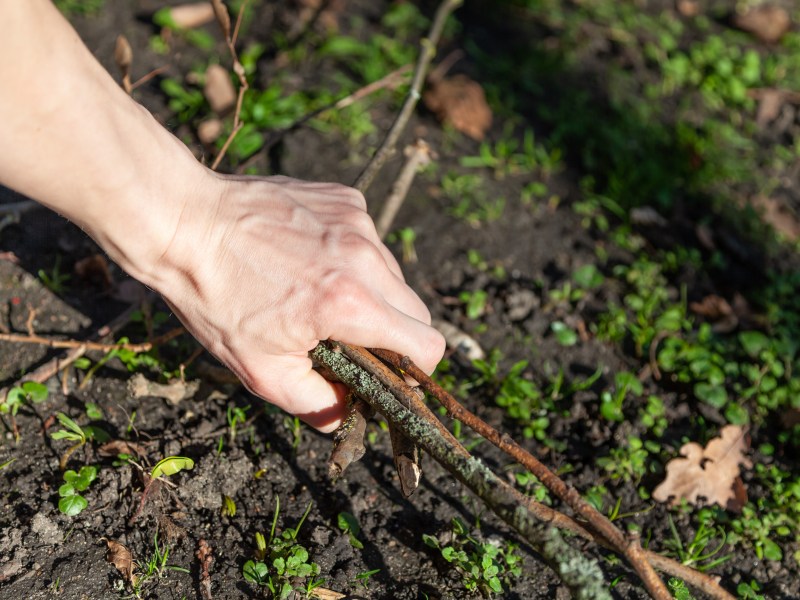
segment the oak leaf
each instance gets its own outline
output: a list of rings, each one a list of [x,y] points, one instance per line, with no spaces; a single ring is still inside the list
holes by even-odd
[[[660,502],[669,502],[674,505],[683,499],[694,505],[702,504],[700,498],[704,499],[706,504],[717,504],[734,512],[739,512],[747,500],[746,489],[740,475],[741,467],[752,468],[752,463],[746,458],[745,453],[749,446],[749,439],[743,427],[735,425],[727,425],[721,431],[719,437],[712,439],[705,448],[694,442],[686,443],[679,452],[684,457],[672,459],[666,466],[666,479],[653,491],[653,498]]]
[[[433,82],[423,95],[423,101],[428,109],[435,113],[438,119],[446,124],[452,125],[457,130],[478,141],[483,139],[492,122],[492,112],[487,103],[484,91],[480,84],[463,75],[458,75]]]
[[[113,540],[105,538],[100,538],[107,543],[108,549],[106,557],[107,562],[113,564],[129,584],[134,585],[136,581],[136,577],[134,573],[134,565],[131,552],[122,544]]]
[[[743,13],[735,15],[733,22],[736,27],[752,34],[765,43],[776,43],[791,27],[791,17],[787,10],[779,6],[768,4],[763,4],[751,8]]]

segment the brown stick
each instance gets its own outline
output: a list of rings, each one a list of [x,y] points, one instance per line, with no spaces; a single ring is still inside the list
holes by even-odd
[[[407,146],[405,152],[406,160],[384,204],[381,214],[376,223],[376,229],[381,240],[385,238],[396,216],[406,197],[419,168],[429,163],[431,158],[430,146],[423,140],[417,140],[414,144]]]
[[[187,332],[183,327],[177,327],[159,336],[148,342],[132,344],[128,343],[107,343],[82,340],[61,340],[44,337],[35,334],[28,334],[0,333],[0,341],[15,343],[43,345],[55,349],[83,349],[83,354],[87,351],[99,351],[108,352],[114,350],[129,350],[137,353],[146,352],[156,346],[161,345]]]
[[[637,572],[651,595],[658,599],[671,597],[661,581],[651,567],[650,560],[643,561],[644,551],[639,551],[610,520],[585,501],[576,490],[567,484],[507,435],[503,435],[461,405],[408,358],[387,350],[371,350],[374,354],[407,373],[415,379],[445,407],[451,417],[457,419],[477,432],[530,471],[553,493],[566,503],[600,535],[614,550],[628,558],[631,565]],[[685,580],[707,592],[708,578],[693,577]],[[733,598],[716,585],[715,598]]]
[[[402,107],[384,140],[355,182],[354,187],[363,192],[368,188],[372,181],[393,151],[401,134],[406,126],[420,97],[421,89],[431,62],[435,55],[437,45],[446,21],[452,12],[461,4],[463,0],[444,0],[439,6],[436,12],[433,23],[427,37],[420,41],[420,52],[415,69],[410,90]]]

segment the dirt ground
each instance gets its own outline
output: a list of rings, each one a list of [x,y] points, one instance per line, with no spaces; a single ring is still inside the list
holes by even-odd
[[[0,448],[0,483],[0,598],[11,600],[50,598],[119,598],[131,595],[120,574],[106,559],[106,538],[121,542],[141,561],[153,555],[154,539],[170,548],[167,564],[184,570],[169,569],[144,585],[141,597],[171,599],[202,597],[198,546],[203,539],[214,551],[210,574],[213,599],[254,598],[258,590],[241,576],[244,563],[255,554],[255,532],[269,533],[276,499],[280,499],[279,532],[294,526],[312,505],[298,537],[318,565],[323,587],[356,598],[469,598],[454,568],[423,541],[422,534],[441,535],[455,516],[479,528],[484,539],[517,539],[476,498],[432,460],[425,461],[421,487],[409,500],[402,497],[392,462],[388,431],[377,422],[369,424],[367,455],[333,485],[325,477],[331,439],[298,425],[236,385],[212,379],[213,358],[203,355],[186,375],[202,382],[194,397],[173,403],[151,396],[133,398],[128,388],[132,373],[116,358],[95,371],[87,385],[79,385],[86,372],[72,369],[48,382],[48,400],[23,407],[16,417],[19,438],[8,428]],[[553,321],[590,322],[603,304],[621,293],[610,284],[591,292],[576,310],[548,303],[548,291],[560,288],[576,268],[594,262],[598,241],[571,205],[581,192],[570,165],[547,180],[548,189],[563,201],[506,202],[501,219],[477,222],[454,216],[452,203],[430,172],[417,177],[394,228],[414,227],[417,262],[402,261],[407,279],[429,306],[433,315],[474,334],[483,348],[501,350],[505,369],[522,358],[531,362],[526,374],[539,377],[562,369],[568,382],[602,371],[596,386],[575,394],[550,416],[549,435],[562,444],[555,450],[524,437],[491,400],[467,389],[461,399],[487,421],[511,434],[581,491],[607,479],[595,461],[612,443],[638,431],[634,422],[614,428],[597,418],[596,397],[620,369],[639,370],[632,353],[591,336],[577,345],[562,346],[550,330]],[[0,251],[13,252],[19,261],[0,260],[0,321],[9,331],[25,332],[31,307],[36,311],[33,325],[37,334],[75,339],[88,337],[127,308],[129,298],[117,299],[95,278],[82,279],[74,270],[75,263],[100,251],[78,228],[43,209],[34,209],[0,232]],[[152,466],[162,457],[177,455],[193,458],[196,466],[169,479],[177,485],[152,494],[135,520],[144,490],[139,470],[100,453],[89,443],[69,457],[68,468],[98,465],[98,479],[84,492],[89,508],[74,518],[59,513],[60,459],[68,444],[51,439],[58,411],[102,427],[115,439],[134,441],[144,451],[138,462]],[[259,154],[249,166],[295,177],[352,183],[391,119],[397,104],[382,98],[371,108],[376,131],[352,146],[341,131],[324,132],[308,127],[289,133],[272,152]],[[178,41],[166,58],[150,51],[147,41],[157,32],[148,16],[162,4],[153,0],[118,0],[96,15],[72,19],[91,51],[117,76],[112,57],[115,37],[123,32],[132,43],[138,74],[169,64],[169,74],[186,73],[197,59],[198,49]],[[742,581],[760,580],[767,598],[800,598],[800,573],[790,551],[781,562],[758,560],[751,551],[737,547],[732,558],[714,570],[729,591]],[[420,108],[409,126],[404,143],[422,135],[438,153],[438,174],[459,169],[461,156],[477,154],[478,143],[445,131],[430,112]],[[669,513],[662,504],[642,502],[631,486],[615,491],[652,548],[661,551],[669,534],[668,513],[679,529],[691,527],[689,513]],[[507,584],[501,598],[536,599],[566,598],[569,594],[533,551],[521,544],[522,575]],[[58,353],[40,346],[0,343],[0,380],[5,386]],[[587,555],[599,558],[616,599],[646,598],[631,571],[607,553],[587,546]],[[679,384],[659,389],[670,425],[663,434],[664,443],[677,443],[693,410]],[[156,79],[133,94],[200,154],[205,152],[186,127],[175,122]],[[268,35],[291,16],[292,6],[263,2],[242,43]],[[460,18],[485,49],[503,47],[503,30],[480,20],[481,5],[468,7]],[[675,212],[671,230],[642,230],[655,247],[679,243],[691,228],[693,206]],[[509,175],[498,180],[484,173],[489,197],[515,198],[537,175]],[[375,216],[402,163],[396,155],[368,194],[371,213]],[[176,366],[195,350],[192,341],[181,337],[161,349],[163,362]],[[513,483],[515,469],[486,444],[477,444],[475,452]],[[358,27],[374,28],[384,6],[353,2],[346,9],[364,20]],[[460,296],[486,290],[486,308],[478,323],[466,315]],[[45,287],[37,271],[52,271],[55,261],[70,278],[58,295]],[[727,276],[729,285],[756,285],[752,265],[735,261]],[[363,550],[355,547],[336,522],[344,511],[357,518]],[[260,61],[264,78],[281,66],[279,53],[267,51]],[[472,374],[467,360],[451,354],[451,374],[468,379]],[[135,342],[147,338],[142,322],[132,322],[121,332]],[[232,433],[228,420],[233,408],[245,409],[247,420]],[[692,296],[700,297],[717,282],[693,281]],[[480,78],[479,68],[468,57],[458,69]],[[651,490],[664,474],[649,474],[640,484]],[[112,264],[109,268],[117,288],[127,277]],[[102,414],[87,420],[86,405],[94,403]],[[172,316],[156,329],[163,333],[178,324]],[[621,262],[630,259],[625,250],[607,248]],[[315,74],[298,71],[298,88]],[[532,112],[521,128],[539,126]],[[771,436],[767,425],[756,433],[763,441]],[[489,138],[502,136],[497,118]],[[152,312],[167,315],[167,309],[156,301]],[[446,42],[453,48],[464,41],[455,35]],[[478,251],[485,262],[470,259],[469,249]],[[226,510],[226,498],[235,502],[235,515]],[[402,260],[401,242],[389,243]],[[19,200],[4,190],[1,202]],[[782,457],[782,465],[791,470],[791,457]],[[153,381],[160,374],[140,368]]]

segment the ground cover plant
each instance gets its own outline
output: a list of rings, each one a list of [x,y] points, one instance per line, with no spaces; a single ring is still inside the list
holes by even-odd
[[[796,7],[745,3],[508,1],[466,3],[445,26],[429,88],[441,94],[417,107],[397,149],[423,136],[433,158],[412,182],[388,238],[411,283],[451,333],[450,350],[433,379],[470,409],[540,460],[643,549],[718,578],[732,598],[798,598],[800,512],[797,251],[798,84]],[[392,464],[394,419],[388,414],[365,424],[366,455],[331,483],[327,478],[330,441],[247,395],[186,337],[160,304],[135,288],[74,227],[36,209],[0,231],[2,275],[4,392],[0,476],[4,481],[0,539],[0,590],[4,597],[288,597],[464,597],[555,598],[568,590],[537,553],[433,460],[423,461],[421,485],[408,500]],[[407,97],[414,61],[437,6],[404,2],[358,6],[282,4],[254,0],[228,3],[236,36],[233,54],[211,12],[205,23],[185,25],[180,10],[127,2],[59,3],[103,63],[128,78],[134,97],[156,113],[205,162],[233,172],[355,181]],[[541,478],[496,451],[461,421],[442,418],[456,439],[534,502],[571,513]],[[603,576],[602,594],[617,598],[648,597],[637,575],[615,554],[592,544],[580,552]],[[371,214],[377,218],[405,160],[398,151],[367,193]],[[36,376],[59,351],[30,338],[60,339],[73,362]],[[690,583],[676,576],[663,578],[673,598],[703,597]],[[130,53],[115,52],[117,34],[125,34]],[[94,347],[80,343],[96,331]]]

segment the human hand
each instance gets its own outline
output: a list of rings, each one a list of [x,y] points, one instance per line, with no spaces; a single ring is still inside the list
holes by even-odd
[[[430,326],[430,312],[406,283],[395,259],[379,239],[360,192],[338,184],[304,182],[284,177],[254,178],[214,175],[199,197],[188,199],[172,241],[159,262],[158,289],[193,335],[211,352],[236,373],[248,389],[324,432],[337,427],[344,412],[345,386],[327,381],[313,369],[308,353],[319,341],[331,338],[360,346],[385,348],[410,356],[424,371],[432,372],[444,352],[444,338]]]

